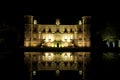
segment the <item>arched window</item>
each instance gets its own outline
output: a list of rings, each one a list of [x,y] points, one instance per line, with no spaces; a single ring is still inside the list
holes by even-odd
[[[52,32],[50,28],[49,28],[48,32],[51,33]]]
[[[82,29],[80,27],[78,30],[79,33],[82,33]]]
[[[73,31],[74,30],[70,29],[70,33],[73,33]]]
[[[41,31],[44,33],[45,33],[45,28]]]
[[[36,27],[34,27],[33,30],[34,33],[37,33],[38,32]]]
[[[67,33],[67,30],[66,27],[64,33]]]
[[[58,28],[56,32],[57,32],[58,34],[59,30]]]

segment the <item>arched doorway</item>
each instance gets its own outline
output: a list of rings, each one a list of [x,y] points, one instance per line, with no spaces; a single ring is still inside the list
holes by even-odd
[[[57,41],[57,47],[59,47],[59,43]]]

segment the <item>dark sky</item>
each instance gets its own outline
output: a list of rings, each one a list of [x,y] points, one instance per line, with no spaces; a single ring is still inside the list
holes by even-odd
[[[35,15],[34,19],[37,19],[38,21],[38,23],[43,24],[55,24],[55,21],[58,17],[60,20],[61,24],[78,24],[78,21],[81,20],[81,16],[79,16],[71,15],[73,16],[69,15],[43,15],[45,16],[39,15]]]
[[[91,4],[88,5],[89,2],[78,2],[72,1],[72,0],[68,2],[60,1],[50,1],[52,0],[48,1],[44,0],[44,1],[42,0],[41,2],[39,1],[40,2],[33,0],[35,1],[31,0],[24,0],[23,2],[21,1],[14,1],[21,4],[9,4],[9,2],[12,2],[10,1],[9,0],[7,4],[5,0],[4,3],[5,4],[9,6],[2,8],[1,6],[1,12],[2,14],[0,16],[0,23],[4,23],[12,25],[21,25],[25,24],[23,22],[23,16],[26,15],[30,15],[28,14],[35,16],[39,22],[39,23],[43,23],[48,24],[46,23],[50,24],[48,23],[54,24],[56,18],[60,18],[61,22],[61,24],[74,24],[78,23],[78,20],[81,19],[81,16],[92,15],[93,20],[93,24],[97,25],[97,27],[103,27],[102,25],[106,23],[107,22],[111,23],[111,24],[115,23],[113,24],[120,24],[120,16],[112,15],[107,14],[104,12],[105,15],[101,14],[104,13],[100,10],[99,9],[95,10],[96,9],[90,8]],[[95,14],[97,11],[98,10],[100,11],[97,13],[99,13],[99,15]],[[99,12],[102,12],[100,13]]]

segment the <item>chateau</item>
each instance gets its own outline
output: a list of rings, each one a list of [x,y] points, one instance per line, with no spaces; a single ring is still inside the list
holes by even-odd
[[[60,23],[60,19],[56,19],[56,24],[37,24],[37,20],[34,20],[33,16],[25,16],[25,33],[24,46],[29,47],[27,46],[42,47],[90,47],[90,24],[86,24],[89,22],[90,16],[83,16],[81,21],[80,19],[78,22],[78,24],[72,25],[62,25],[62,23]]]
[[[38,24],[36,19],[34,19],[34,16],[29,15],[25,15],[27,16],[24,16],[25,20],[25,24],[24,41],[24,46],[27,47],[31,47],[48,48],[63,48],[70,47],[68,48],[77,47],[90,47],[91,45],[90,36],[91,38],[90,31],[90,23],[89,23],[91,16],[84,16],[81,18],[83,19],[78,21],[78,24],[72,25],[62,25],[62,23],[60,23],[60,19],[56,19],[55,24]],[[31,76],[34,76],[33,73],[37,73],[38,71],[49,70],[53,70],[57,72],[57,71],[66,70],[71,70],[78,71],[81,76],[85,77],[86,67],[89,63],[90,59],[90,52],[68,52],[70,51],[64,52],[51,52],[45,51],[47,52],[24,52],[24,59],[25,65],[28,65]]]

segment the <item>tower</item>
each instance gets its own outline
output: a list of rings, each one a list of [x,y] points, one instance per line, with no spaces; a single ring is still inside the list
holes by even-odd
[[[29,15],[26,15],[24,16],[25,24],[33,24],[33,16]]]
[[[33,16],[29,15],[25,15],[27,16],[24,16],[25,22],[25,26],[24,24],[25,28],[24,26],[25,30],[25,39],[24,46],[31,46],[31,43],[33,39],[32,37],[33,33]]]
[[[90,37],[91,33],[90,35],[90,27],[91,25],[90,24],[91,16],[83,16],[82,19],[82,26],[83,30],[82,28],[83,32],[83,38],[84,46],[89,47],[90,47],[91,43],[90,39],[91,35]]]
[[[90,47],[90,22],[91,16],[82,16],[82,20],[79,20],[77,27],[77,41],[76,42],[78,43],[76,43],[78,47]]]

